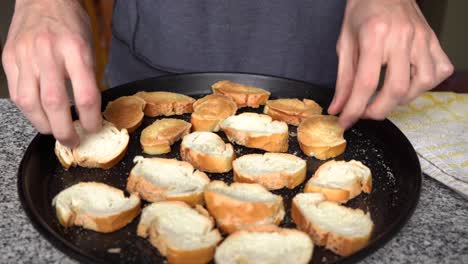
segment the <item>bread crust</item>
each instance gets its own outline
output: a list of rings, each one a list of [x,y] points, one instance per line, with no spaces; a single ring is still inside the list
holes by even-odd
[[[232,152],[232,156],[210,155],[193,149],[188,146],[181,144],[180,152],[182,160],[186,161],[193,165],[196,168],[202,171],[213,173],[222,173],[229,172],[232,168],[232,163],[235,158],[235,153],[233,148],[231,144],[226,144],[226,149],[230,149]]]
[[[295,98],[291,99],[286,99],[268,100],[264,108],[264,113],[270,116],[275,120],[283,121],[291,125],[298,126],[301,122],[309,117],[316,115],[321,115],[322,109],[315,101],[308,99],[304,99],[301,101]]]
[[[144,111],[146,103],[143,99],[137,96],[122,96],[113,101],[109,102],[106,107],[105,111],[103,113],[104,118],[115,125],[119,129],[125,128],[130,133],[137,129],[141,124],[143,120],[144,115]]]
[[[171,145],[175,142],[179,140],[190,132],[191,124],[183,120],[179,119],[167,118],[157,120],[152,124],[144,129],[141,134],[140,139],[140,143],[142,147],[144,153],[156,155],[156,154],[160,154],[167,153],[171,151]]]
[[[264,105],[271,93],[261,88],[245,85],[226,80],[225,80],[214,83],[212,86],[213,93],[228,96],[232,98],[236,103],[239,108],[244,107],[248,107],[257,108],[261,105]]]
[[[142,91],[134,94],[146,101],[146,105],[144,111],[145,115],[152,117],[164,115],[165,116],[179,115],[187,113],[191,113],[193,110],[193,106],[192,106],[195,101],[193,98],[182,94],[163,91],[149,92]]]
[[[301,150],[308,156],[313,156],[318,159],[324,160],[341,155],[345,151],[346,145],[346,141],[343,137],[344,130],[339,126],[337,117],[332,116],[316,115],[318,116],[313,116],[306,119],[298,126],[298,139]]]
[[[221,95],[217,94],[210,94],[196,101],[193,105],[194,111],[191,116],[191,121],[194,131],[211,131],[216,132],[220,129],[219,125],[223,120],[229,116],[234,115],[237,111],[237,105],[231,97]]]
[[[220,230],[226,233],[232,233],[236,231],[254,226],[263,225],[279,225],[284,216],[284,210],[283,199],[279,196],[277,200],[273,202],[252,202],[244,201],[230,197],[221,193],[205,188],[204,195],[207,209],[215,219]],[[230,185],[235,185],[240,183],[234,183]],[[221,181],[213,181],[217,183]]]
[[[265,135],[256,135],[250,132],[236,130],[236,129],[226,127],[222,128],[229,140],[231,142],[251,148],[263,149],[263,150],[271,152],[287,152],[288,148],[288,142],[289,134],[288,132]]]
[[[262,185],[266,188],[270,190],[275,190],[287,187],[288,189],[292,189],[296,187],[302,183],[305,179],[306,175],[307,167],[305,166],[298,171],[294,173],[290,173],[283,171],[274,172],[257,176],[253,176],[246,173],[242,173],[236,162],[233,162],[233,169],[234,181],[238,182],[251,183],[257,183]],[[284,157],[286,159],[301,159],[297,157],[289,154],[281,153],[267,153],[263,154],[250,154],[242,156],[241,158],[245,158],[251,156],[268,156],[272,155]]]

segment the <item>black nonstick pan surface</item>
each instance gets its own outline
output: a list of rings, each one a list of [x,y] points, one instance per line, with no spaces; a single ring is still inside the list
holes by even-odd
[[[18,174],[18,192],[24,209],[36,229],[57,248],[71,257],[85,263],[163,263],[165,260],[149,242],[136,236],[136,228],[139,217],[123,229],[109,234],[103,234],[76,227],[65,229],[58,222],[51,202],[54,196],[62,190],[81,181],[93,181],[102,182],[124,190],[126,185],[126,180],[133,165],[133,158],[137,155],[142,155],[139,139],[141,130],[159,118],[146,117],[138,130],[131,134],[128,152],[120,163],[108,170],[80,168],[71,168],[67,171],[62,168],[53,151],[55,141],[52,136],[37,135],[30,144],[22,160]],[[373,176],[373,191],[369,194],[362,194],[348,202],[347,206],[362,209],[370,213],[375,226],[371,241],[365,248],[348,257],[344,258],[320,247],[315,247],[312,263],[351,263],[356,262],[381,247],[400,230],[412,214],[419,199],[421,182],[421,171],[417,156],[410,143],[400,130],[388,120],[380,121],[361,120],[344,134],[348,144],[344,154],[335,159],[340,160],[359,160],[371,169]],[[211,85],[220,80],[230,80],[267,89],[272,93],[271,98],[309,98],[315,100],[326,110],[333,95],[333,90],[299,81],[268,76],[237,73],[193,73],[168,76],[133,82],[103,92],[103,110],[108,102],[121,96],[134,94],[139,91],[170,91],[182,93],[198,98],[211,92]],[[290,125],[289,152],[307,160],[308,169],[306,181],[301,185],[292,190],[286,189],[273,192],[283,196],[287,215],[280,226],[286,227],[295,227],[290,216],[290,203],[295,194],[302,192],[305,183],[323,162],[303,155],[297,142],[296,128]],[[208,174],[212,180],[217,179],[232,183],[232,173],[224,174]],[[237,156],[252,153],[262,153],[262,151],[250,149],[235,145]],[[172,152],[158,157],[175,158],[180,159],[178,142],[172,146]],[[263,107],[257,109],[241,108],[238,113],[248,111],[261,112]],[[191,115],[187,114],[175,117],[189,120]],[[223,133],[218,133],[227,141]]]

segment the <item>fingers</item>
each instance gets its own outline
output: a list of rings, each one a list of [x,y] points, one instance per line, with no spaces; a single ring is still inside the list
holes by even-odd
[[[66,43],[64,47],[65,52],[64,56],[65,60],[65,66],[72,83],[75,101],[81,125],[87,130],[93,132],[97,131],[102,127],[101,106],[101,98],[98,90],[92,65],[92,60],[91,51],[85,42],[80,40],[73,40]]]
[[[378,84],[383,57],[383,52],[384,40],[387,29],[386,25],[381,23],[378,21],[372,21],[359,33],[359,56],[357,69],[352,88],[352,91],[348,101],[347,101],[339,118],[340,125],[348,129],[364,112],[369,99],[376,89]]]
[[[17,84],[19,73],[15,58],[15,52],[8,43],[7,43],[4,48],[2,55],[2,63],[7,79],[8,88],[10,96],[10,99],[15,103],[16,103],[17,93]]]
[[[54,39],[50,36],[44,35],[38,37],[36,43],[38,59],[37,64],[41,70],[40,75],[40,95],[43,107],[49,121],[54,137],[61,143],[72,148],[79,143],[79,139],[73,125],[70,110],[69,100],[65,86],[63,65],[60,64],[58,58],[53,51]]]
[[[439,84],[447,78],[453,74],[454,67],[450,60],[446,54],[443,50],[435,34],[432,34],[431,38],[430,49],[432,56],[434,60],[436,80],[434,86]]]

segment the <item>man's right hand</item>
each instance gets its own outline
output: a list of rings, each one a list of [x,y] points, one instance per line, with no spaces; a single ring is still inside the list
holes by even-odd
[[[90,30],[89,19],[80,4],[78,0],[17,0],[14,14],[2,56],[2,63],[7,76],[10,98],[21,110],[40,133],[51,134],[65,146],[74,147],[80,142],[72,123],[69,101],[65,83],[66,79],[71,79],[75,101],[81,124],[85,129],[92,132],[101,128],[100,97],[93,71],[93,54],[90,44]]]

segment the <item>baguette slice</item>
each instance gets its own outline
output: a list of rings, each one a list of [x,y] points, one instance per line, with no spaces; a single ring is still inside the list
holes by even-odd
[[[164,115],[165,116],[179,115],[187,113],[191,113],[193,110],[192,104],[196,101],[191,97],[177,93],[163,91],[149,92],[142,91],[135,94],[137,96],[141,98],[146,101],[146,106],[144,110],[145,115],[152,117]]]
[[[364,247],[370,239],[374,225],[369,214],[364,212],[360,209],[354,209],[345,207],[334,202],[326,201],[324,195],[320,193],[300,193],[293,198],[291,212],[293,220],[299,228],[309,234],[316,245],[323,246],[341,256],[348,256]]]
[[[222,239],[219,231],[215,229],[213,220],[204,209],[199,205],[195,210],[183,202],[175,201],[165,201],[151,204],[143,209],[142,215],[137,230],[137,235],[144,238],[148,237],[152,245],[157,248],[162,255],[167,257],[168,263],[175,264],[179,263],[183,264],[208,263],[213,257],[217,245]]]
[[[191,164],[196,168],[203,171],[214,173],[224,173],[230,171],[232,168],[232,162],[235,157],[235,153],[231,144],[226,144],[217,134],[210,132],[192,132],[184,137],[181,144],[181,158]]]
[[[261,149],[272,152],[286,152],[288,149],[288,127],[286,123],[281,121],[273,121],[271,117],[267,115],[248,112],[229,117],[222,122],[220,126],[230,141],[239,145],[242,145],[247,147]]]
[[[308,99],[304,99],[301,101],[298,99],[279,99],[275,100],[268,100],[264,108],[264,113],[270,116],[275,120],[283,121],[291,125],[298,126],[303,120],[315,115],[321,115],[323,109],[315,101]]]
[[[323,193],[327,200],[343,203],[359,195],[363,191],[366,193],[370,193],[372,189],[372,178],[370,169],[358,161],[352,160],[348,162],[331,160],[321,165],[307,183],[304,189],[304,192],[316,192]]]
[[[193,206],[197,204],[203,204],[203,191],[205,187],[210,181],[206,174],[194,169],[189,163],[172,159],[156,158],[145,158],[138,156],[133,160],[136,164],[131,171],[127,181],[127,191],[131,193],[137,193],[145,200],[152,202],[167,200],[174,200],[183,201]]]
[[[290,154],[280,153],[266,153],[262,154],[247,154],[233,161],[234,180],[237,182],[258,183],[270,190],[277,190],[285,187],[292,189],[301,184],[305,180],[306,172],[306,161],[300,158]]]
[[[229,97],[221,95],[215,94],[210,94],[196,101],[193,105],[194,111],[191,116],[191,121],[194,131],[212,131],[216,132],[220,130],[219,124],[226,118],[235,114],[237,110],[237,106],[233,99]]]
[[[125,128],[130,133],[132,132],[140,126],[143,120],[144,114],[144,109],[146,104],[144,100],[139,97],[135,96],[124,96],[118,98],[115,100],[108,103],[104,112],[103,111],[103,115],[105,119],[112,123],[119,129]]]
[[[66,169],[77,165],[90,168],[101,168],[106,169],[110,168],[119,162],[125,156],[129,141],[129,136],[126,129],[119,130],[110,122],[103,120],[103,125],[100,131],[95,133],[89,133],[84,130],[78,121],[74,121],[74,127],[80,139],[80,142],[78,146],[72,149],[62,145],[57,140],[56,142],[54,151],[62,166]]]
[[[214,83],[212,86],[213,93],[228,96],[232,98],[236,103],[239,108],[244,107],[250,107],[257,108],[261,105],[264,105],[271,93],[261,88],[245,85],[226,80],[225,80]]]
[[[140,212],[140,200],[138,196],[133,194],[129,197],[125,197],[123,191],[105,184],[96,182],[81,182],[70,187],[62,191],[52,199],[52,204],[56,210],[57,217],[61,225],[68,227],[74,225],[99,232],[107,233],[115,231],[125,226],[133,220]]]
[[[324,160],[335,157],[343,153],[346,147],[346,141],[343,137],[344,130],[338,123],[338,118],[334,116],[320,115],[313,116],[303,121],[298,128],[298,139],[301,150],[307,155],[316,157],[317,159]]]
[[[229,186],[221,181],[213,181],[205,187],[204,195],[207,208],[210,213],[216,220],[218,226],[223,232],[230,233],[253,226],[266,225],[278,225],[282,220],[285,214],[282,196],[273,194],[259,184],[234,183]]]
[[[218,247],[215,254],[215,263],[220,264],[257,263],[276,263],[280,264],[285,263],[306,264],[311,260],[313,252],[313,244],[309,236],[303,232],[294,229],[282,228],[275,226],[265,226],[260,228],[256,228],[251,230],[244,230],[236,232],[227,237]]]
[[[167,118],[157,120],[152,124],[144,129],[143,130],[140,137],[140,142],[144,153],[156,155],[156,154],[160,154],[167,153],[171,151],[171,145],[175,142],[179,140],[190,132],[191,124],[183,120],[179,119]]]

